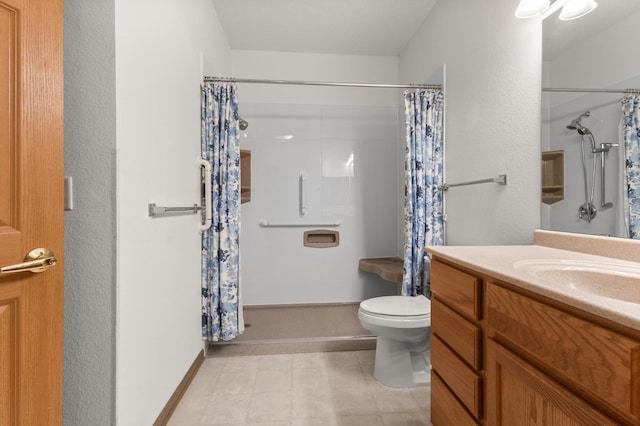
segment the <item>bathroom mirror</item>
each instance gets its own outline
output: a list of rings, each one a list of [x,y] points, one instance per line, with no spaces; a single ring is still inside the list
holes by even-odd
[[[551,230],[623,237],[624,231],[621,209],[622,203],[622,141],[620,131],[622,93],[552,92],[542,90],[541,145],[543,153],[543,186],[550,192],[558,185],[556,197],[541,197],[541,228]],[[640,89],[640,55],[635,54],[636,29],[640,24],[640,2],[636,0],[600,0],[596,9],[588,15],[572,21],[559,21],[557,12],[543,20],[543,88]],[[591,202],[596,208],[595,216],[583,208]],[[604,143],[604,152],[593,154],[593,146],[600,150]],[[589,129],[590,134],[579,130],[580,126]]]

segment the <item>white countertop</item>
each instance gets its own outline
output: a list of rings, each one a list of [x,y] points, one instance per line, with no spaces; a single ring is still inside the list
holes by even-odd
[[[622,258],[597,255],[580,252],[580,249],[589,246],[585,242],[597,243],[601,237],[578,236],[576,251],[563,249],[536,244],[532,245],[498,246],[431,246],[426,248],[427,252],[441,258],[466,267],[567,304],[640,331],[640,303],[627,302],[573,289],[564,283],[556,283],[539,277],[515,266],[517,262],[536,260],[561,260],[576,261],[636,268],[640,268],[640,262],[623,259],[629,257],[629,244],[640,245],[640,242],[629,242],[622,240],[627,255]],[[563,237],[562,233],[553,233],[545,230],[545,237]],[[640,297],[640,280],[637,292]],[[561,248],[567,245],[562,241]]]

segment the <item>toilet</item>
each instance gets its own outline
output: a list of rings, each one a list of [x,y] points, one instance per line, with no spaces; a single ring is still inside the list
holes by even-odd
[[[374,372],[375,379],[385,385],[392,387],[412,387],[430,382],[431,365],[430,360],[430,300],[422,295],[413,297],[407,296],[386,296],[373,298],[361,302],[358,312],[358,317],[362,326],[377,337]]]

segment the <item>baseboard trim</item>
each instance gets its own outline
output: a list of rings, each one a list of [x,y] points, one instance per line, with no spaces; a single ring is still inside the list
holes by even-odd
[[[165,426],[168,422],[190,384],[194,378],[205,359],[204,350],[201,350],[196,357],[194,361],[182,380],[177,387],[163,409],[154,423],[153,426]]]
[[[375,350],[376,344],[376,336],[354,336],[352,337],[322,338],[292,339],[284,339],[240,342],[235,343],[231,342],[210,342],[205,355],[207,358],[216,357],[258,355],[287,354],[319,352],[349,351],[366,350]]]

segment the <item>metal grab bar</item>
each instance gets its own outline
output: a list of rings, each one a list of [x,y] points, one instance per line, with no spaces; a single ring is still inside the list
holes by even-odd
[[[307,213],[307,191],[306,186],[307,176],[305,172],[301,172],[299,176],[299,213],[300,217],[305,217]]]
[[[203,223],[199,226],[199,230],[203,232],[208,230],[211,226],[212,222],[212,193],[211,189],[212,168],[210,162],[199,157],[198,161],[201,168],[204,168],[204,203],[205,203],[204,208]]]
[[[484,183],[497,183],[503,185],[507,185],[507,175],[499,175],[499,176],[492,178],[477,180],[458,183],[452,184],[445,184],[438,186],[438,190],[442,191],[446,191],[452,187],[472,185]]]
[[[285,228],[308,227],[339,227],[341,224],[340,220],[332,223],[272,223],[266,220],[259,221],[259,226],[265,228]]]
[[[601,160],[601,208],[608,208],[613,207],[613,202],[606,202],[605,189],[606,188],[605,181],[606,170],[605,167],[606,159],[606,155],[612,147],[619,147],[619,144],[615,143],[600,143],[600,149],[596,150],[596,154],[600,152]]]
[[[202,223],[198,226],[200,231],[205,231],[210,228],[212,221],[211,192],[211,177],[212,169],[210,163],[206,160],[199,158],[198,161],[199,167],[204,168],[204,203],[204,207],[197,204],[192,206],[178,207],[173,207],[159,206],[154,203],[148,203],[148,213],[149,217],[159,217],[168,216],[174,213],[190,213],[195,214],[200,211],[204,212],[202,219]]]
[[[170,213],[181,213],[190,212],[194,214],[203,209],[203,207],[196,204],[192,206],[184,207],[171,207],[159,206],[154,203],[150,203],[148,206],[149,210],[149,216],[152,217],[162,216],[166,215]]]

